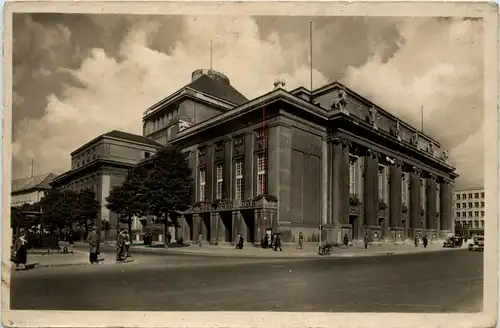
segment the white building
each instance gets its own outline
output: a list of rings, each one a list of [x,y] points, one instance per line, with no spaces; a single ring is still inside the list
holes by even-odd
[[[27,178],[12,180],[11,197],[11,206],[19,207],[25,204],[33,204],[39,201],[44,195],[47,190],[51,189],[49,184],[57,175],[53,173],[47,173],[45,174],[39,175]]]
[[[484,234],[485,200],[485,193],[484,188],[468,188],[454,191],[454,199],[453,210],[455,222],[457,222],[466,227],[472,235]]]

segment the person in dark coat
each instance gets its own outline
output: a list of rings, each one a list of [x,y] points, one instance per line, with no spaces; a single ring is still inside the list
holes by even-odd
[[[273,249],[275,245],[276,237],[276,233],[273,233],[271,236],[271,240],[270,245],[271,249]]]
[[[97,231],[97,227],[93,227],[92,230],[87,237],[87,241],[89,245],[89,260],[91,264],[98,264],[98,256],[100,243],[99,236]]]
[[[14,256],[13,262],[16,264],[16,268],[18,268],[20,264],[23,270],[24,269],[26,268],[27,258],[27,241],[26,234],[24,229],[20,229],[20,235],[16,240],[13,246]]]
[[[424,236],[423,239],[423,244],[424,248],[426,248],[428,244],[428,240],[427,236]]]
[[[279,249],[281,252],[282,250],[281,234],[279,233],[277,233],[276,236],[276,238],[274,246],[274,251],[277,251]]]
[[[243,250],[244,242],[244,238],[242,234],[240,233],[238,233],[238,241],[237,246],[236,248],[241,250],[242,248]]]
[[[364,237],[364,246],[366,250],[368,248],[369,240],[370,242],[368,234],[366,233]]]
[[[414,242],[416,248],[417,246],[418,248],[419,240],[419,236],[417,235],[416,234]]]
[[[343,238],[343,244],[347,249],[349,241],[348,239],[348,235],[346,233]]]

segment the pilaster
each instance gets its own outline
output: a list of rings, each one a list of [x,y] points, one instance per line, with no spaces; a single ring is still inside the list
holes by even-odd
[[[343,226],[348,225],[349,211],[349,180],[348,182],[349,174],[349,145],[345,142],[339,139],[332,140],[333,160],[332,166],[333,168],[333,214],[333,224],[336,226]]]
[[[421,207],[421,172],[418,168],[414,168],[410,173],[410,204],[409,208],[410,216],[410,223],[411,237],[415,238],[416,234],[420,232],[422,228],[421,222],[422,218],[421,213],[422,208]]]
[[[402,226],[402,183],[401,183],[403,175],[402,172],[402,167],[403,163],[400,161],[396,161],[390,166],[389,179],[389,224],[388,239],[392,240],[396,242],[402,242],[403,238],[402,234],[404,230]]]
[[[245,240],[245,242],[248,242],[248,228],[246,223],[240,211],[233,211],[233,224],[234,229],[233,238],[233,242],[237,242],[237,238],[238,232],[242,234]]]
[[[220,216],[218,212],[213,212],[211,213],[210,214],[210,228],[209,226],[210,232],[210,238],[209,243],[212,245],[217,245],[219,242],[224,240],[224,238],[220,238],[219,234],[219,230],[223,231],[222,227],[219,227],[219,224]]]
[[[201,228],[202,224],[202,220],[200,215],[196,213],[194,214],[193,215],[193,240],[196,241],[200,232],[203,233]]]
[[[453,229],[453,225],[452,208],[451,210],[452,204],[452,195],[453,189],[450,181],[444,180],[440,180],[440,226],[442,231],[450,231]]]
[[[437,223],[436,225],[437,219],[436,215],[437,213],[437,199],[436,190],[437,192],[436,184],[436,180],[435,176],[431,174],[427,174],[426,179],[426,227],[432,235],[437,228]]]

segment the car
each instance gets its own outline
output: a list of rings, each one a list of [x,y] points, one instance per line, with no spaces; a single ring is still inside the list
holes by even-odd
[[[447,248],[451,248],[460,247],[460,238],[456,236],[453,236],[449,238],[443,243],[443,247]]]
[[[477,236],[473,238],[473,242],[471,243],[469,243],[468,248],[469,251],[484,251],[484,236]]]

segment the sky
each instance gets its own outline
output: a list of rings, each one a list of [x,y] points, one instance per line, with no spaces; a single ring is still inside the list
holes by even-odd
[[[13,178],[29,177],[33,158],[35,174],[67,171],[70,167],[70,152],[101,134],[116,129],[138,134],[142,133],[142,114],[148,107],[190,82],[191,72],[199,68],[208,68],[210,61],[210,39],[213,43],[213,68],[228,75],[232,85],[250,99],[272,90],[275,79],[285,79],[288,91],[300,85],[310,88],[309,58],[309,22],[313,21],[313,84],[315,89],[337,80],[418,128],[421,121],[420,107],[424,107],[424,130],[449,150],[450,160],[460,176],[456,187],[482,186],[484,173],[483,27],[481,20],[441,18],[328,17],[244,16],[239,17],[51,14],[14,14],[13,68]]]

